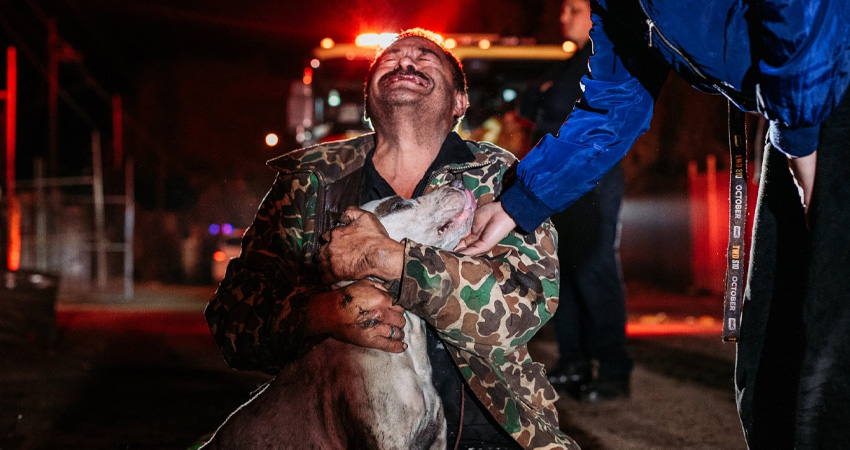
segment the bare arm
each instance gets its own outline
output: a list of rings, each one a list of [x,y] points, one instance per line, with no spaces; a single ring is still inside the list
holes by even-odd
[[[792,158],[789,157],[789,163],[795,182],[797,185],[805,212],[808,213],[808,209],[811,203],[813,189],[816,170],[816,159],[817,151],[804,157]]]

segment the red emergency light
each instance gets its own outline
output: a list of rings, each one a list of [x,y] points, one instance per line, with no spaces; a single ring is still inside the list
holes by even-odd
[[[355,39],[355,45],[359,47],[377,47],[384,48],[390,45],[398,35],[397,33],[364,33],[359,35]]]
[[[222,262],[226,261],[227,257],[226,253],[222,251],[218,250],[220,251],[215,251],[213,254],[213,258],[215,261]]]

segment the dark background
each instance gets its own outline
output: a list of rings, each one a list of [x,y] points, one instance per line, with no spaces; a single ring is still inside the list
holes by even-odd
[[[259,374],[228,370],[211,339],[201,312],[214,288],[212,279],[190,280],[180,270],[181,249],[191,232],[189,225],[227,222],[246,226],[273,178],[264,161],[293,148],[293,139],[285,133],[288,84],[300,78],[311,51],[324,36],[344,43],[363,31],[395,31],[416,25],[442,32],[477,32],[534,37],[541,43],[559,43],[558,0],[444,0],[427,2],[299,0],[0,0],[0,45],[17,47],[19,74],[16,174],[21,184],[32,178],[35,159],[48,157],[48,23],[54,22],[64,48],[51,51],[67,58],[59,64],[58,165],[48,168],[51,176],[70,177],[92,173],[90,135],[95,128],[102,133],[107,195],[123,193],[123,166],[113,162],[111,97],[121,95],[124,112],[124,157],[135,160],[136,227],[134,249],[136,289],[132,299],[85,284],[81,290],[60,293],[55,328],[42,325],[49,319],[37,310],[33,326],[12,313],[4,315],[5,334],[0,353],[0,449],[183,449],[211,431],[265,379]],[[558,404],[561,426],[587,450],[655,448],[743,449],[731,382],[735,347],[720,345],[719,330],[722,296],[695,297],[643,289],[628,285],[629,324],[650,332],[641,338],[630,331],[630,349],[636,361],[632,399],[590,406],[562,399]],[[725,166],[725,100],[699,93],[671,74],[656,107],[651,129],[624,159],[627,182],[622,251],[626,281],[645,280],[658,287],[686,290],[692,287],[687,166],[693,159],[703,171],[707,155],[716,155],[718,168]],[[534,340],[534,358],[551,369],[557,357],[552,332],[545,329]],[[63,238],[71,225],[60,209],[49,209],[53,235]],[[0,294],[3,306],[38,307],[32,294],[15,304],[8,292]],[[109,230],[122,227],[122,213],[107,209]],[[284,142],[268,149],[262,137],[276,131]],[[65,196],[92,196],[89,191],[63,190]],[[120,262],[110,266],[112,279],[121,276]],[[42,332],[50,337],[47,349],[35,338]],[[24,216],[23,231],[32,234],[33,224]],[[81,240],[88,225],[79,225],[74,236]],[[0,71],[0,90],[5,86],[6,70]],[[710,280],[719,290],[723,276]],[[37,300],[52,303],[54,299],[42,294]]]
[[[195,177],[238,177],[245,172],[252,174],[286,145],[270,150],[262,143],[266,132],[276,132],[284,138],[285,104],[289,81],[299,79],[312,49],[324,37],[347,42],[363,31],[396,31],[416,25],[444,32],[483,32],[539,37],[542,41],[559,42],[556,15],[546,29],[536,29],[546,8],[557,10],[558,1],[445,1],[418,3],[375,1],[212,1],[10,0],[0,5],[0,44],[17,46],[20,69],[19,130],[19,178],[31,174],[29,156],[44,156],[46,149],[46,116],[47,20],[55,19],[60,38],[77,52],[79,60],[59,63],[60,87],[67,97],[60,99],[60,152],[58,175],[68,175],[87,168],[86,153],[91,120],[100,126],[107,139],[111,128],[107,96],[121,94],[125,111],[125,151],[137,159],[139,174],[139,200],[146,206],[166,208],[184,207],[177,184],[193,181]],[[155,184],[164,167],[166,187]]]
[[[286,103],[290,82],[300,79],[313,47],[325,36],[343,43],[366,31],[396,31],[416,25],[444,33],[489,33],[536,38],[539,43],[560,43],[559,0],[446,0],[426,2],[353,1],[195,0],[7,0],[0,3],[0,44],[18,48],[19,82],[16,173],[19,180],[31,179],[35,158],[48,158],[48,27],[53,20],[61,43],[52,56],[65,55],[59,62],[58,164],[46,166],[50,176],[74,176],[91,173],[91,130],[101,131],[107,191],[122,191],[123,175],[120,164],[113,164],[111,96],[121,95],[124,118],[124,156],[135,160],[135,196],[137,203],[136,280],[181,281],[178,267],[144,263],[149,256],[177,263],[179,252],[168,255],[190,232],[190,224],[231,223],[241,228],[248,225],[273,176],[264,161],[298,146],[286,129]],[[642,137],[624,160],[628,196],[687,195],[687,164],[693,159],[704,171],[706,155],[717,155],[718,167],[726,165],[725,101],[720,97],[698,93],[672,74],[657,104],[650,133]],[[264,144],[264,136],[272,131],[281,137],[281,144],[271,148]]]

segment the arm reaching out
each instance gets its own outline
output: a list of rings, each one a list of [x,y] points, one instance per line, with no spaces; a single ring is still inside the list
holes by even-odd
[[[482,255],[488,253],[516,227],[516,223],[503,209],[500,202],[493,202],[481,206],[475,213],[474,221],[469,235],[460,242],[455,251],[468,256],[473,256]]]

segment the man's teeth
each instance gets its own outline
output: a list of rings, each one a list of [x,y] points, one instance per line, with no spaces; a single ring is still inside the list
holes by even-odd
[[[412,81],[420,85],[424,86],[424,84],[419,77],[411,75],[396,75],[391,78],[392,81],[396,81],[403,80]]]

